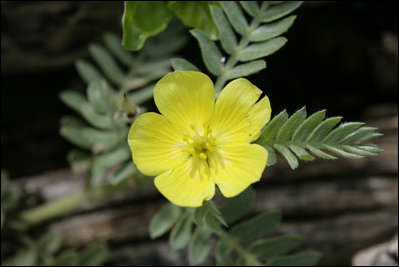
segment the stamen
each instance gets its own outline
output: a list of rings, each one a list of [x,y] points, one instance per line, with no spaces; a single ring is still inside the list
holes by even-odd
[[[207,158],[206,154],[204,153],[200,153],[199,156],[201,159],[206,160]]]
[[[193,138],[191,138],[187,135],[186,134],[183,138],[183,142],[184,141],[189,144],[191,145],[195,142],[191,139]]]
[[[200,136],[200,135],[196,128],[192,123],[190,126],[193,131],[198,135]]]
[[[212,151],[212,147],[210,143],[209,142],[205,142],[207,143],[205,144],[206,148],[210,151]]]
[[[195,150],[193,149],[183,149],[182,151],[187,153],[193,155],[195,154]]]

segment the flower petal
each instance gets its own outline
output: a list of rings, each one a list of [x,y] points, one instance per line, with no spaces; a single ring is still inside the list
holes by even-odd
[[[199,130],[204,129],[204,124],[208,125],[212,115],[214,107],[215,95],[213,84],[209,77],[202,73],[191,71],[176,71],[166,75],[158,82],[154,88],[154,98],[156,105],[161,113],[170,121],[180,129],[191,131],[193,125]]]
[[[248,114],[248,118],[250,125],[250,140],[251,142],[256,140],[260,136],[262,128],[266,125],[267,122],[269,122],[271,115],[271,109],[270,102],[267,96],[265,96],[255,104],[250,110]]]
[[[159,191],[171,202],[179,206],[192,207],[197,207],[202,206],[204,200],[209,200],[214,196],[215,190],[215,185],[210,176],[210,172],[205,170],[200,171],[196,165],[197,163],[195,158],[191,158],[184,163],[178,166],[174,169],[161,174],[155,178],[154,182]],[[201,164],[201,168],[205,168],[207,167],[205,163]]]
[[[242,144],[244,145],[228,146],[222,149],[221,152],[222,164],[218,164],[217,168],[213,168],[213,178],[222,193],[226,197],[232,197],[237,195],[247,188],[252,183],[259,181],[266,166],[268,154],[266,149],[259,145],[253,144]]]
[[[240,78],[232,81],[223,89],[216,102],[215,108],[212,120],[209,127],[215,134],[216,138],[223,143],[224,141],[229,142],[249,142],[251,131],[250,122],[248,119],[248,114],[251,108],[258,99],[262,92],[262,91],[247,80],[242,78]]]
[[[169,121],[160,114],[149,112],[141,115],[136,119],[131,128],[128,135],[128,142],[132,152],[133,159],[139,170],[145,175],[154,176],[171,169],[187,160],[187,155],[182,152],[179,148],[182,144],[183,140],[181,135]]]

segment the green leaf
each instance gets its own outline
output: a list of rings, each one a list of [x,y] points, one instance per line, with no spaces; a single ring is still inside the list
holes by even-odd
[[[249,27],[248,26],[246,19],[239,6],[233,1],[221,1],[221,3],[223,10],[226,14],[231,24],[236,31],[242,35],[246,35]]]
[[[327,134],[331,131],[331,129],[341,121],[342,117],[332,117],[325,120],[316,127],[311,133],[308,137],[306,141],[309,143],[314,143],[319,142],[325,138]]]
[[[55,259],[53,264],[56,266],[78,266],[79,264],[78,257],[79,259],[78,253],[75,251],[71,249],[69,250],[64,251]]]
[[[121,86],[124,78],[124,74],[122,70],[111,55],[105,48],[100,45],[96,44],[90,44],[89,47],[89,51],[106,76],[115,84],[119,86]]]
[[[137,173],[137,168],[134,164],[133,162],[129,161],[126,163],[118,169],[115,173],[113,178],[111,182],[111,184],[115,185],[120,183],[126,179],[133,176],[133,175]]]
[[[84,60],[80,60],[80,59],[76,61],[75,66],[79,74],[86,84],[88,84],[92,81],[100,80],[104,80],[105,79],[101,73],[90,63]]]
[[[94,126],[104,129],[110,128],[112,126],[112,122],[110,117],[106,115],[102,115],[97,113],[96,112],[91,104],[87,102],[85,97],[80,93],[75,91],[67,90],[61,92],[59,96],[61,100],[68,106],[82,114],[85,119]]]
[[[271,257],[278,255],[283,254],[292,250],[298,246],[301,240],[300,236],[280,236],[275,238],[264,239],[256,242],[249,247],[249,252],[255,255],[259,260],[263,261]]]
[[[368,152],[370,151],[363,150],[357,147],[348,145],[343,145],[342,148],[347,151],[354,154],[361,156],[374,156],[378,154],[379,153]]]
[[[238,60],[243,61],[250,61],[256,59],[262,58],[272,54],[281,48],[287,41],[287,39],[283,37],[277,37],[266,41],[250,45],[242,50],[238,52],[237,56]]]
[[[288,115],[286,111],[287,110],[284,110],[281,112],[276,116],[267,124],[262,133],[260,139],[259,137],[258,142],[261,144],[265,144],[269,141],[274,138],[280,128],[288,119]]]
[[[249,40],[253,42],[256,42],[265,41],[278,36],[284,33],[291,27],[294,22],[296,18],[297,17],[293,15],[278,21],[265,25],[261,26],[257,28],[253,31],[251,33],[249,36]]]
[[[109,115],[105,115],[99,114],[95,111],[92,105],[88,103],[85,103],[80,106],[80,112],[85,119],[92,125],[98,128],[103,129],[109,129],[113,127],[113,123],[111,118]]]
[[[183,58],[174,58],[171,60],[171,64],[172,66],[175,70],[188,71],[200,71],[195,65]]]
[[[292,169],[293,169],[297,168],[299,164],[297,159],[293,153],[286,147],[283,145],[278,144],[274,144],[273,146],[276,150],[282,154],[289,164]]]
[[[356,145],[356,147],[362,150],[373,153],[377,154],[381,152],[382,150],[378,145],[372,144],[368,144],[364,145]]]
[[[169,237],[169,242],[173,250],[178,250],[183,248],[187,245],[189,241],[191,236],[192,224],[192,219],[190,214],[186,214],[173,228]]]
[[[41,253],[48,255],[51,255],[58,251],[58,250],[61,246],[62,242],[62,239],[60,235],[50,232],[49,232],[39,238],[37,245],[38,249]]]
[[[187,42],[188,38],[185,34],[184,36],[183,33],[186,29],[177,19],[171,21],[166,29],[157,35],[151,38],[147,44],[143,47],[143,51],[142,53],[150,56],[155,59],[163,58],[166,57],[170,57],[170,54],[174,53],[181,49]]]
[[[277,133],[276,140],[277,142],[281,143],[285,142],[290,139],[291,136],[295,131],[298,127],[298,126],[302,124],[306,117],[306,109],[307,108],[303,107],[292,115],[281,127]]]
[[[172,10],[175,14],[186,26],[201,30],[207,34],[209,38],[214,40],[218,39],[218,33],[214,22],[212,19],[211,12],[210,8],[215,5],[219,5],[217,1],[169,1],[168,8]]]
[[[308,143],[307,147],[312,153],[319,157],[326,159],[333,160],[337,158],[333,156],[329,154],[328,154],[321,150],[309,144]]]
[[[211,6],[211,10],[213,19],[215,21],[217,29],[218,29],[220,41],[222,46],[226,52],[230,54],[234,54],[237,47],[237,42],[235,34],[232,29],[225,16],[220,8],[215,6]]]
[[[35,251],[31,250],[20,250],[16,255],[10,258],[8,258],[4,260],[2,259],[1,265],[4,266],[33,266],[37,265],[37,260],[38,256]]]
[[[91,149],[91,148],[93,144],[89,140],[82,136],[81,129],[82,128],[78,127],[63,122],[61,127],[60,130],[60,135],[64,138],[75,145],[85,149]]]
[[[98,266],[103,264],[106,260],[108,256],[108,246],[104,243],[94,243],[85,248],[80,254],[79,257],[79,261],[81,266]]]
[[[126,49],[133,50],[137,50],[141,49],[146,39],[150,36],[154,36],[166,28],[173,15],[172,11],[168,7],[168,2],[164,1],[125,1],[125,7],[122,19],[123,33],[123,39],[122,44]]]
[[[315,113],[308,117],[297,129],[292,136],[292,141],[296,143],[303,142],[310,135],[314,128],[315,128],[322,122],[325,117],[325,110],[321,110],[321,111]]]
[[[95,156],[92,165],[92,170],[91,168],[92,176],[93,178],[102,181],[105,179],[105,173],[106,169],[112,166],[114,166],[123,162],[129,159],[131,155],[130,149],[124,146],[113,150],[106,153]]]
[[[259,7],[256,1],[240,1],[240,3],[241,5],[248,14],[254,17],[257,17],[259,13]]]
[[[141,89],[135,91],[129,94],[128,98],[133,101],[133,103],[137,104],[141,104],[150,99],[153,98],[153,91],[154,85],[152,84],[150,85],[145,87]]]
[[[89,83],[89,85],[87,89],[87,96],[89,101],[93,107],[96,112],[101,113],[107,113],[108,110],[110,110],[110,98],[112,97],[110,89],[107,84],[104,80],[99,81],[98,79],[97,81],[93,81]]]
[[[236,238],[242,242],[247,242],[261,237],[266,234],[271,230],[275,228],[281,220],[281,214],[278,212],[267,212],[253,218],[243,222],[233,227],[231,231],[231,235]]]
[[[60,100],[69,107],[75,110],[76,111],[80,112],[81,106],[88,103],[87,102],[86,99],[84,95],[76,91],[68,90],[63,90],[59,95]]]
[[[227,71],[224,75],[226,81],[229,80],[241,77],[249,76],[250,75],[256,73],[265,68],[266,68],[266,62],[263,60],[258,60],[246,63],[236,66],[233,68]]]
[[[374,132],[377,128],[373,127],[362,127],[360,128],[346,136],[339,141],[340,144],[348,144],[350,143],[358,140],[369,134]]]
[[[207,201],[203,203],[205,204],[204,205],[208,210],[208,214],[206,214],[205,218],[205,222],[212,228],[210,229],[219,229],[220,224],[224,225],[225,227],[229,227],[228,226],[224,218],[223,217],[221,212],[212,201]]]
[[[324,138],[323,143],[330,143],[334,142],[351,133],[363,125],[364,125],[364,123],[358,122],[350,122],[346,123],[343,123],[333,130]]]
[[[321,256],[321,254],[317,252],[311,251],[304,251],[306,252],[301,252],[287,256],[276,257],[276,258],[270,260],[265,264],[268,266],[313,266],[317,263]]]
[[[255,199],[255,191],[250,187],[247,188],[247,189],[240,194],[232,198],[227,199],[223,204],[220,209],[221,212],[223,217],[228,224],[230,224],[234,222],[246,214],[251,206],[251,205]]]
[[[298,157],[303,160],[310,161],[314,160],[314,157],[309,154],[306,150],[299,146],[294,145],[290,145],[289,147],[296,155]]]
[[[152,217],[149,228],[150,236],[153,239],[158,237],[162,235],[172,228],[172,227],[177,221],[181,213],[181,208],[177,206],[170,203],[169,203],[165,205]]]
[[[270,146],[265,146],[266,150],[267,148],[268,153],[267,166],[270,166],[275,164],[277,160],[277,158],[275,150]]]
[[[211,245],[211,238],[210,240],[211,233],[207,228],[203,227],[197,227],[193,234],[192,239],[190,243],[188,253],[188,258],[191,266],[192,265],[198,265],[204,262],[206,259],[210,251]]]
[[[202,226],[204,224],[205,220],[205,216],[207,215],[208,211],[208,207],[204,205],[203,205],[199,207],[194,209],[193,216],[194,221],[198,226]]]
[[[215,255],[217,266],[232,266],[234,265],[233,258],[231,254],[231,251],[232,249],[228,242],[222,239],[217,244],[215,250]]]
[[[370,139],[373,139],[374,138],[383,136],[384,135],[380,133],[370,132],[368,133],[367,133],[363,135],[358,139],[357,139],[355,143],[358,144],[359,144]]]
[[[337,147],[335,147],[328,145],[324,144],[323,147],[334,153],[335,153],[343,157],[347,158],[356,159],[363,158],[363,156],[362,156],[347,152]]]
[[[285,2],[280,3],[282,4],[273,5],[268,8],[266,12],[265,12],[261,15],[260,20],[263,22],[268,22],[273,21],[282,17],[290,13],[299,7],[302,3],[302,1],[287,1]]]
[[[196,38],[199,43],[202,55],[203,60],[205,64],[209,71],[213,73],[214,75],[218,76],[221,74],[224,67],[222,61],[222,56],[220,52],[214,42],[206,35],[200,30],[195,29],[190,31],[191,34]]]
[[[94,153],[98,153],[109,149],[115,146],[120,142],[121,138],[120,134],[118,132],[114,131],[105,131],[99,130],[89,127],[81,127],[79,130],[82,138],[87,141],[90,146],[90,147]]]
[[[107,47],[115,56],[121,63],[128,67],[130,67],[135,63],[135,59],[131,53],[124,48],[122,47],[121,42],[122,41],[119,37],[112,33],[105,33],[104,38],[105,43]]]

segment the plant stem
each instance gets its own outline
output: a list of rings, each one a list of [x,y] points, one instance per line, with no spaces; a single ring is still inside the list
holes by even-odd
[[[20,216],[23,220],[29,224],[34,224],[54,218],[62,215],[68,213],[79,210],[85,207],[87,203],[94,205],[106,197],[112,195],[116,193],[121,192],[121,190],[128,190],[129,186],[124,182],[114,185],[109,185],[91,188],[87,190],[81,190],[51,202],[43,204],[39,206],[23,211]]]
[[[231,55],[231,56],[226,63],[225,66],[223,73],[218,77],[215,83],[216,96],[218,96],[220,93],[227,80],[225,76],[226,73],[230,70],[237,64],[239,60],[238,60],[237,56],[240,52],[242,50],[247,47],[250,41],[249,38],[250,33],[258,26],[260,22],[258,18],[255,17],[251,24],[248,28],[248,32],[244,35],[240,41],[234,54]]]
[[[238,253],[240,255],[246,259],[246,263],[250,266],[262,266],[262,263],[251,253],[241,246],[239,242],[233,237],[227,233],[227,232],[220,228],[218,231],[213,232],[221,238],[226,240]]]

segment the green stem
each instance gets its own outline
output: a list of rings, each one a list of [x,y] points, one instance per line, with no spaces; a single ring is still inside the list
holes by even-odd
[[[256,256],[249,252],[242,246],[241,245],[237,239],[232,236],[227,232],[220,227],[216,228],[218,229],[211,229],[209,228],[213,233],[217,235],[222,239],[226,240],[239,254],[241,256],[245,258],[248,265],[256,266],[260,266],[262,265],[258,260]],[[212,200],[205,202],[208,208],[212,210],[219,215],[223,221],[225,226],[227,226],[228,225],[224,222],[224,218],[221,215],[221,213],[215,204]]]
[[[236,239],[227,233],[227,232],[220,228],[218,231],[213,232],[221,238],[227,241],[238,253],[238,254],[246,259],[246,263],[250,266],[262,266],[262,264],[256,257],[256,256],[249,252],[242,246],[240,244]]]
[[[218,77],[215,83],[216,96],[219,95],[227,80],[225,76],[225,72],[226,73],[234,67],[239,61],[237,57],[240,51],[247,47],[250,41],[249,40],[249,36],[252,31],[258,26],[260,22],[258,18],[255,17],[248,29],[248,33],[244,35],[240,41],[234,54],[231,55],[231,56],[226,63],[225,66],[223,73]]]
[[[35,224],[72,212],[88,207],[87,206],[88,201],[90,205],[94,205],[100,201],[104,198],[119,192],[122,190],[129,190],[129,186],[124,182],[114,185],[108,185],[99,187],[91,188],[86,191],[82,189],[79,191],[66,196],[51,202],[43,204],[39,206],[23,211],[20,216],[23,220],[29,224]]]

